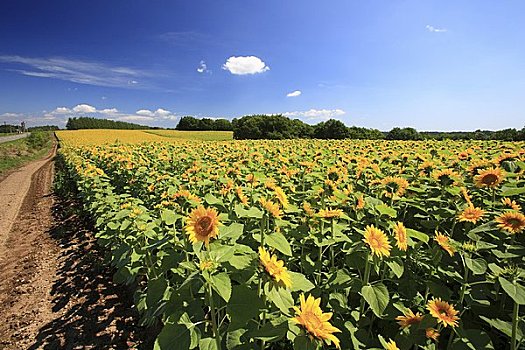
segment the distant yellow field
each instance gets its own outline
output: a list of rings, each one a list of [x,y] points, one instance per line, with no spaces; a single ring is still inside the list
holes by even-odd
[[[186,139],[209,140],[216,140],[220,141],[233,139],[233,131],[190,131],[168,130],[147,130],[148,133],[158,135],[165,137],[173,138]]]
[[[77,130],[57,131],[56,134],[61,142],[72,145],[85,145],[104,144],[120,142],[121,143],[130,143],[135,144],[145,142],[158,142],[165,141],[172,142],[178,140],[231,140],[234,133],[226,131],[188,131],[166,130],[124,130],[102,129],[90,129],[88,130]]]

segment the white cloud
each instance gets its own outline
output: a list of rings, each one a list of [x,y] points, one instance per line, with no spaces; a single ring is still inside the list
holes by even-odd
[[[143,109],[136,111],[135,114],[145,116],[150,116],[150,117],[154,115],[155,114],[151,111],[146,109]]]
[[[0,115],[0,117],[9,118],[14,118],[22,116],[24,114],[12,113],[6,112],[8,113],[4,113]]]
[[[208,69],[206,64],[204,60],[201,60],[197,69],[197,72],[202,73],[211,73],[211,70]]]
[[[155,118],[147,116],[135,115],[124,115],[116,118],[117,120],[124,121],[151,121],[155,120]]]
[[[51,122],[56,125],[64,127],[68,118],[73,117],[81,116],[88,113],[91,117],[115,120],[144,123],[151,125],[163,125],[173,127],[173,122],[179,119],[179,116],[175,113],[163,108],[158,108],[154,110],[141,109],[132,114],[119,111],[117,108],[109,108],[99,109],[88,104],[79,104],[71,108],[65,107],[58,107],[49,112],[43,110],[40,115],[20,113],[6,113],[0,114],[0,121],[3,122],[18,124],[22,121],[28,122],[31,126],[48,124]]]
[[[78,113],[93,113],[97,112],[97,109],[94,107],[87,104],[79,104],[73,108],[73,112]]]
[[[99,113],[109,115],[114,115],[119,113],[118,109],[114,108],[109,108],[107,109],[103,109],[98,111]]]
[[[438,33],[443,32],[447,32],[447,29],[445,28],[437,28],[431,25],[426,25],[426,27],[424,27],[428,30],[426,31]]]
[[[111,87],[141,87],[137,79],[150,75],[143,71],[126,67],[112,66],[107,64],[95,62],[75,60],[64,58],[35,58],[16,56],[0,55],[0,61],[12,65],[22,66],[22,68],[17,67],[9,70],[28,76],[58,79],[83,84]]]
[[[308,121],[325,121],[329,119],[335,118],[346,114],[345,110],[339,109],[312,109],[305,111],[297,111],[281,113],[285,116],[292,118],[297,118],[304,119]]]
[[[296,97],[301,95],[303,93],[299,90],[294,90],[296,91],[291,92],[286,95],[288,97]]]
[[[237,75],[242,75],[262,73],[270,69],[261,59],[255,56],[232,56],[227,59],[226,63],[222,67],[222,69],[227,70],[231,73]]]

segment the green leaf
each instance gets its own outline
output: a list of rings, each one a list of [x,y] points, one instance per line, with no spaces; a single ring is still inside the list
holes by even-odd
[[[487,317],[483,316],[480,315],[479,317],[490,325],[495,328],[509,337],[513,336],[512,335],[512,324],[511,322],[507,322],[499,319],[491,319]],[[520,339],[523,337],[523,333],[521,329],[518,326],[517,333],[517,338]]]
[[[231,297],[227,305],[227,312],[231,319],[230,330],[236,329],[242,326],[246,326],[246,324],[250,319],[254,318],[259,314],[260,310],[264,308],[264,304],[257,295],[257,291],[249,288],[244,285],[238,285],[233,287]]]
[[[294,301],[292,296],[290,290],[282,287],[277,287],[270,283],[265,284],[265,292],[267,296],[268,300],[275,304],[285,315],[290,315],[290,310],[294,305]]]
[[[241,338],[247,331],[247,330],[243,328],[239,328],[239,329],[232,330],[228,329],[228,331],[226,335],[226,348],[229,350],[239,349],[239,347],[243,348],[241,347],[248,345],[248,346],[251,344],[243,344],[243,342]],[[251,350],[251,348],[247,348],[249,349]]]
[[[484,259],[480,258],[472,259],[465,257],[465,263],[469,270],[470,270],[476,275],[484,274],[487,270],[487,263]]]
[[[270,246],[278,250],[282,253],[288,256],[292,256],[292,252],[290,244],[284,236],[284,235],[278,232],[276,232],[269,234],[265,235],[265,242]]]
[[[213,338],[201,338],[199,342],[199,350],[218,350],[216,342],[217,341]]]
[[[372,310],[377,317],[381,318],[384,311],[389,302],[389,295],[387,287],[381,283],[371,285],[367,285],[362,287],[361,294],[372,309]]]
[[[483,224],[469,231],[469,236],[470,234],[481,233],[491,231],[495,228],[495,224],[492,222],[488,222],[490,223]]]
[[[175,211],[168,209],[164,209],[161,213],[161,218],[163,222],[167,225],[173,225],[176,221],[177,219],[181,217],[181,216],[175,213]]]
[[[522,286],[517,283],[512,283],[502,277],[499,277],[498,280],[505,291],[518,305],[525,305],[525,287]]]
[[[291,288],[293,292],[299,291],[303,291],[306,292],[314,288],[316,286],[306,278],[303,274],[289,271],[292,283],[292,287]]]
[[[148,308],[153,308],[157,307],[158,302],[161,300],[167,287],[168,287],[166,278],[161,277],[160,278],[152,279],[148,280],[147,289],[147,294],[146,301]]]
[[[233,257],[235,249],[235,246],[215,246],[210,250],[209,255],[212,260],[217,262],[219,263],[223,262],[228,261]]]
[[[394,209],[384,204],[379,204],[375,206],[375,208],[381,215],[385,215],[393,218],[397,217],[397,211]]]
[[[217,274],[210,276],[210,282],[213,289],[227,302],[230,300],[232,290],[231,281],[227,273],[222,272]]]
[[[244,225],[239,223],[232,223],[231,225],[227,226],[220,226],[219,237],[222,239],[230,240],[235,241],[243,234]]]
[[[211,193],[207,193],[204,198],[207,204],[211,205],[215,205],[219,204],[220,205],[224,205],[223,201],[220,199],[219,199],[212,194]]]
[[[386,263],[394,273],[395,274],[397,278],[401,278],[404,272],[404,266],[401,260],[402,259],[392,259],[394,260],[390,260],[386,261]]]
[[[506,197],[518,195],[523,194],[525,193],[525,187],[521,187],[517,188],[505,188],[505,189],[501,191],[500,196]]]
[[[312,340],[309,336],[305,335],[300,335],[296,337],[295,338],[293,342],[293,349],[296,350],[314,350],[318,349],[318,343],[314,340]]]
[[[407,228],[406,230],[408,236],[414,239],[416,239],[425,243],[428,243],[429,239],[429,236],[426,234],[419,231],[413,229]]]
[[[281,339],[285,336],[288,329],[287,321],[277,325],[273,325],[272,323],[266,323],[264,326],[257,330],[249,331],[247,334],[248,337],[263,340],[268,342],[275,341]]]
[[[162,330],[159,334],[155,342],[154,346],[154,350],[189,350],[191,342],[190,331],[186,326],[178,324],[168,324],[164,325]]]
[[[250,207],[248,210],[243,208],[243,206],[239,204],[237,204],[234,209],[237,216],[241,218],[247,217],[248,218],[252,218],[261,219],[263,215],[263,211],[255,207]]]

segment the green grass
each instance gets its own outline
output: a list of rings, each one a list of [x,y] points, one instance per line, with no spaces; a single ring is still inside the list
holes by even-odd
[[[0,144],[0,176],[4,175],[9,170],[23,165],[33,160],[44,157],[50,150],[52,146],[51,135],[52,134],[48,133],[42,136],[45,140],[44,142],[32,140],[25,138],[3,143]]]
[[[204,140],[207,141],[214,141],[233,140],[233,131],[191,131],[169,130],[148,130],[144,132],[164,137],[182,139]]]

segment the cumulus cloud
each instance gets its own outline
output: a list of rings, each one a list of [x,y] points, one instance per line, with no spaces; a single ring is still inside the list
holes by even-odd
[[[139,79],[144,78],[150,74],[143,71],[127,67],[114,66],[98,62],[75,60],[71,59],[54,57],[50,58],[41,58],[25,57],[13,55],[0,55],[0,61],[13,66],[10,70],[28,76],[58,79],[83,84],[110,87],[140,87]]]
[[[232,56],[227,59],[226,63],[222,67],[222,69],[226,70],[235,75],[242,75],[255,74],[262,73],[270,69],[261,59],[255,56]]]
[[[341,109],[312,109],[305,111],[297,111],[281,113],[285,116],[292,118],[297,118],[304,119],[308,121],[324,121],[344,115],[346,112]]]
[[[99,109],[88,104],[79,104],[73,107],[60,106],[50,111],[44,111],[40,114],[33,113],[29,114],[21,113],[13,113],[9,112],[0,114],[0,122],[6,122],[12,124],[17,124],[25,120],[30,126],[48,124],[50,123],[64,127],[69,117],[80,117],[86,115],[91,117],[133,122],[145,122],[146,124],[155,125],[163,124],[167,126],[172,126],[172,122],[177,120],[180,117],[175,113],[163,108],[158,108],[154,110],[145,109],[141,109],[133,113],[122,112],[116,108],[107,108]]]
[[[299,90],[294,90],[296,91],[291,92],[286,95],[288,97],[296,97],[301,95],[303,93]]]
[[[94,107],[87,104],[80,104],[71,109],[76,113],[93,113],[97,112],[97,109]]]
[[[432,32],[438,33],[443,32],[447,32],[447,29],[445,28],[437,28],[431,25],[426,25],[426,27],[425,27],[427,31]]]

